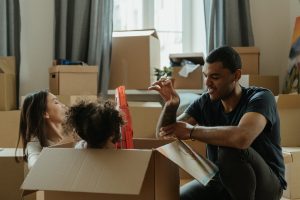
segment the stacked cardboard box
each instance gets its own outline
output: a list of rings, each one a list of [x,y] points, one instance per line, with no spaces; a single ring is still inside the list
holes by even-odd
[[[50,92],[56,95],[97,95],[98,77],[98,67],[96,66],[61,65],[57,65],[49,68],[49,86]]]
[[[127,89],[147,89],[151,83],[155,80],[154,72],[154,68],[160,68],[160,44],[159,39],[155,30],[141,30],[139,31],[131,31],[113,32],[112,47],[112,56],[110,70],[110,79],[109,88],[114,89],[123,84]]]
[[[16,72],[15,66],[15,57],[0,57],[0,111],[12,110],[16,109],[16,81],[15,70]]]
[[[18,110],[15,110],[11,111],[0,111],[0,128],[1,126],[0,135],[0,148],[12,148],[16,147],[17,142],[18,138],[19,128],[20,115],[20,111]],[[20,140],[20,142],[20,148],[22,145]]]
[[[281,144],[283,147],[283,151],[285,163],[286,170],[285,177],[288,184],[287,189],[288,190],[284,190],[283,195],[286,198],[292,200],[300,200],[300,194],[299,190],[300,184],[300,179],[299,175],[300,167],[300,133],[299,129],[300,103],[300,95],[295,95],[281,94],[276,97],[280,120]]]
[[[21,192],[20,187],[23,181],[24,177],[24,166],[23,162],[17,163],[15,160],[15,148],[0,148],[0,172],[1,170],[0,177],[0,199],[7,200],[12,200],[21,199]],[[18,149],[16,153],[16,156],[20,159],[21,159],[23,154],[22,149]]]
[[[172,76],[174,79],[174,88],[177,89],[202,89],[203,87],[203,83],[202,66],[204,63],[204,55],[201,53],[182,53],[180,54],[171,54],[170,53],[169,58],[172,64]],[[187,62],[191,62],[193,67],[193,65],[198,65],[198,67],[194,68],[188,65],[182,66],[182,62],[183,60]],[[186,73],[186,77],[185,77],[179,74],[181,70],[186,70],[185,75]],[[194,70],[192,70],[188,68],[192,68]]]
[[[279,77],[277,76],[261,75],[260,72],[260,50],[256,47],[234,47],[234,48],[239,54],[241,58],[242,64],[242,77],[240,80],[240,84],[245,87],[254,86],[263,87],[269,89],[273,92],[274,96],[279,94]]]
[[[300,184],[300,173],[299,175],[300,167],[300,147],[283,147],[283,151],[286,156],[285,163],[286,168],[286,172],[285,177],[288,184],[288,186],[286,190],[284,190],[283,196],[291,200],[299,200],[300,198],[300,190],[299,192]]]

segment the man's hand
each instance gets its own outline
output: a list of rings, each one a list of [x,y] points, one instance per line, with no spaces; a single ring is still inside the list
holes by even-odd
[[[157,81],[152,84],[148,89],[149,90],[155,90],[159,92],[161,96],[167,104],[172,106],[173,105],[178,106],[180,102],[180,99],[178,95],[173,87],[173,83],[174,79],[166,78],[167,77],[162,77]]]
[[[185,140],[190,139],[190,131],[192,130],[193,126],[187,123],[180,121],[177,122],[172,124],[171,124],[167,126],[163,127],[160,128],[159,136],[164,139],[174,138],[175,137],[181,140]]]

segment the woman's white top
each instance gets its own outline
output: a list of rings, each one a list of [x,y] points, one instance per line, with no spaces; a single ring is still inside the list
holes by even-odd
[[[35,139],[31,139],[33,140],[27,143],[26,151],[25,151],[27,155],[28,169],[30,170],[33,165],[34,165],[38,158],[41,151],[42,151],[42,147],[39,142],[37,138],[33,138]]]
[[[81,140],[77,142],[74,147],[76,149],[86,149],[87,147],[87,142],[85,140]]]

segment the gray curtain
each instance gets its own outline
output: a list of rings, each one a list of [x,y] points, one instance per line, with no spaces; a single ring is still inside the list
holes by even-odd
[[[249,0],[204,0],[205,22],[206,26],[207,48],[208,52],[215,48],[223,45],[236,46],[254,46],[254,41],[252,29]]]
[[[109,80],[109,72],[111,52],[112,35],[113,25],[113,0],[56,0],[55,3],[55,59],[59,59],[59,58],[85,62],[90,65],[99,65],[98,90],[98,94],[105,98],[107,95]]]
[[[19,95],[19,82],[20,62],[20,31],[21,27],[20,16],[20,7],[19,0],[0,0],[0,56],[15,56],[16,60],[16,96],[18,97]],[[16,103],[18,107],[19,101],[18,103],[19,99],[20,98],[16,98]]]

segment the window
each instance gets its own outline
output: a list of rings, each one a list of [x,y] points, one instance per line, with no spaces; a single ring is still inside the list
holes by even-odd
[[[161,45],[161,67],[165,66],[169,66],[169,53],[195,52],[201,52],[205,53],[206,51],[205,40],[206,42],[205,34],[204,13],[202,0],[114,0],[114,30],[130,30],[155,28],[159,37]]]

